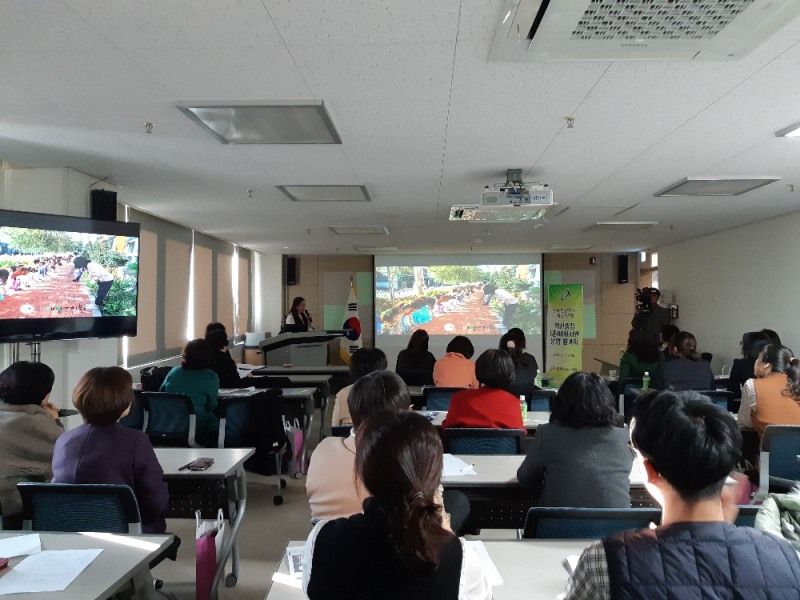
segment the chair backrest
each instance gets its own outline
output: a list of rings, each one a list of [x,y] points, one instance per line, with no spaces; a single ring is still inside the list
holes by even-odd
[[[631,377],[620,380],[619,385],[619,411],[624,417],[626,423],[630,422],[632,406],[637,394],[633,390],[642,388],[643,382],[642,377]]]
[[[426,410],[439,411],[445,411],[449,410],[450,400],[453,394],[467,388],[449,387],[425,387],[423,390],[423,403]]]
[[[740,505],[738,514],[734,524],[740,527],[755,527],[755,518],[757,513],[760,508],[760,505]]]
[[[271,449],[277,441],[279,446],[286,439],[280,414],[283,405],[281,389],[266,389],[253,394],[235,397],[219,396],[217,413],[220,419],[218,448],[266,447]]]
[[[784,425],[770,425],[765,428],[761,443],[759,497],[767,494],[771,484],[786,488],[792,487],[793,483],[800,480],[800,462],[798,458],[800,454],[800,426]]]
[[[527,433],[525,429],[470,428],[452,427],[446,429],[443,433],[444,451],[454,454],[489,455],[512,455],[525,453],[525,438]]]
[[[731,411],[732,407],[731,404],[734,395],[732,391],[726,390],[709,389],[707,390],[698,390],[697,393],[707,396],[717,405],[726,410]]]
[[[534,389],[528,393],[531,395],[526,395],[526,401],[528,405],[528,410],[534,412],[551,412],[552,402],[557,393],[557,390],[547,389]]]
[[[38,531],[78,532],[83,531],[138,534],[142,532],[140,511],[133,491],[128,485],[41,483],[23,482],[17,484],[23,506],[23,529]]]
[[[347,438],[350,436],[352,429],[352,425],[340,425],[336,426],[331,426],[331,436],[334,437]]]
[[[145,408],[146,402],[141,391],[137,390],[134,393],[134,398],[130,407],[129,414],[119,420],[119,423],[126,427],[127,427],[144,431],[146,427],[147,416]]]
[[[661,519],[661,510],[657,508],[614,508],[532,507],[528,511],[522,535],[523,538],[580,539],[599,539],[618,531],[641,529],[649,527],[650,523],[658,524]]]
[[[403,379],[407,386],[429,386],[433,384],[432,369],[430,368],[415,368],[401,367],[396,369],[396,374]]]
[[[195,439],[195,412],[191,399],[188,395],[163,392],[141,392],[147,403],[148,417],[145,431],[154,446],[174,446],[193,447],[197,446]]]

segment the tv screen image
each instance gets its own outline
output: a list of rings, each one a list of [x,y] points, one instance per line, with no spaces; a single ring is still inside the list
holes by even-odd
[[[104,221],[35,213],[0,211],[0,341],[63,339],[86,337],[115,337],[123,335],[135,335],[138,291],[139,245],[139,224]]]

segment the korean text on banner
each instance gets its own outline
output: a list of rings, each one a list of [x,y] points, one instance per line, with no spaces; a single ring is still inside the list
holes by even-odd
[[[559,384],[570,374],[582,369],[583,319],[583,286],[579,284],[548,285],[547,330],[546,337],[548,373],[553,377],[555,383]]]

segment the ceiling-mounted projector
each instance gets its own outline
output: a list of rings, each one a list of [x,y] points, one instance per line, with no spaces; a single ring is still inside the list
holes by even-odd
[[[506,183],[499,183],[488,186],[482,192],[480,204],[457,205],[451,206],[449,221],[508,222],[536,221],[541,219],[548,208],[554,205],[552,190],[546,185],[538,182],[528,183],[522,182],[522,169],[509,169],[506,173]]]
[[[501,206],[551,206],[553,203],[553,192],[549,188],[543,187],[540,189],[531,189],[522,186],[514,187],[508,187],[503,186],[493,189],[485,189],[482,194],[481,201],[481,205],[494,207]]]

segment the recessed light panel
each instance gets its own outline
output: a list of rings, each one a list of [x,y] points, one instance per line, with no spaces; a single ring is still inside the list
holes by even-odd
[[[302,202],[369,202],[370,198],[365,186],[353,185],[294,185],[290,186],[277,186],[278,189],[286,195],[293,201]]]
[[[597,222],[596,225],[590,227],[587,229],[593,229],[610,230],[623,231],[640,230],[648,228],[658,224],[656,221],[605,221],[601,222]]]
[[[800,137],[800,122],[791,125],[775,133],[775,137]]]
[[[341,144],[341,140],[322,102],[298,102],[264,103],[250,105],[178,106],[178,109],[212,133],[221,142],[227,144]]]
[[[547,249],[552,250],[569,250],[573,251],[582,250],[586,250],[591,249],[594,245],[570,244],[554,244]]]
[[[353,249],[358,252],[362,253],[371,254],[381,254],[397,252],[398,248],[395,246],[354,246]]]
[[[758,177],[706,177],[688,178],[655,194],[658,197],[707,196],[733,196],[745,193],[779,180],[781,177],[756,176]]]
[[[389,234],[388,227],[378,225],[376,226],[330,226],[329,229],[333,232],[340,235],[363,235],[368,234],[385,235]]]

